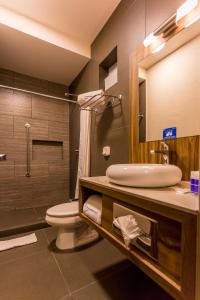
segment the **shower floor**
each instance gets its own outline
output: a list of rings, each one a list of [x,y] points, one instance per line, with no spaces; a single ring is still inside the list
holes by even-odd
[[[51,206],[44,206],[40,207],[34,208],[16,209],[7,211],[3,210],[0,210],[0,236],[6,236],[23,232],[25,232],[42,228],[47,227],[48,225],[45,220],[46,210]]]

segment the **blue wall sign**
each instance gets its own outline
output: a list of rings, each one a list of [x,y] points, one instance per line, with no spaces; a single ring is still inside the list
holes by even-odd
[[[163,130],[163,139],[171,139],[176,138],[176,127],[171,127],[173,128],[167,128]]]

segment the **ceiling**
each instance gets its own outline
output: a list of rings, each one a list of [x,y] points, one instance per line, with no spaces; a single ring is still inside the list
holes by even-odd
[[[11,70],[31,76],[67,85],[69,85],[88,61],[88,58],[68,50],[43,41],[32,36],[2,25],[1,28],[1,41],[2,43],[0,47],[0,67]]]
[[[9,69],[29,75],[68,85],[72,82],[90,58],[90,54],[91,44],[113,12],[121,0],[8,0],[0,0],[1,8],[1,26],[0,67]]]

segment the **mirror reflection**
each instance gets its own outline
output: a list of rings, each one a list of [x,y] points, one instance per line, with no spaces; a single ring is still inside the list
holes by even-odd
[[[183,38],[182,45],[169,53],[169,48],[167,56],[163,50],[163,57],[160,53],[158,60],[148,57],[139,63],[139,136],[140,142],[159,140],[163,138],[163,130],[167,128],[176,127],[177,133],[177,137],[191,136],[200,134],[200,48],[200,34],[188,41]],[[188,31],[183,34],[188,35]]]

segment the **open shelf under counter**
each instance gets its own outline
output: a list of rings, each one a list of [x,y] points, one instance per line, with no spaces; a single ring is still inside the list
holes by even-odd
[[[189,300],[200,300],[200,294],[198,286],[199,276],[198,269],[199,242],[198,238],[199,226],[199,198],[189,193],[184,194],[185,184],[184,182],[175,187],[150,189],[134,188],[120,186],[109,183],[107,177],[102,176],[100,177],[94,177],[82,178],[80,181],[80,215],[86,222],[95,227],[98,232],[107,239],[122,252],[136,265],[170,294],[176,299]],[[116,207],[120,207],[134,216],[139,215],[150,222],[151,226],[151,249],[145,249],[136,243],[127,248],[120,233],[113,227],[113,221],[116,216]],[[97,224],[83,213],[83,205],[92,194],[98,194],[102,196],[102,220],[101,225]]]

